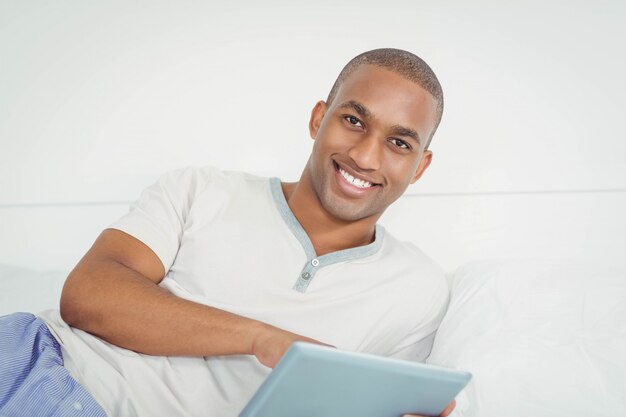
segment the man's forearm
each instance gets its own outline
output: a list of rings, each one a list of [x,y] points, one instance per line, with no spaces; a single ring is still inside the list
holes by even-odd
[[[113,344],[142,353],[153,355],[168,355],[205,356],[237,354],[252,354],[256,336],[272,327],[263,323],[177,297],[165,290],[135,271],[114,261],[102,261],[81,264],[70,274],[64,288],[61,300],[61,315],[68,324],[96,335]]]

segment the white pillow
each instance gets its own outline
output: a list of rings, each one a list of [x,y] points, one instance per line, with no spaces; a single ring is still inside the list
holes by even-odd
[[[456,271],[451,281],[451,296],[449,308],[436,335],[432,352],[426,362],[466,370],[473,374],[473,380],[457,399],[457,409],[453,416],[516,417],[626,416],[626,271],[543,261],[485,261],[468,264]]]
[[[63,271],[39,271],[12,265],[0,264],[0,316],[16,312],[26,312],[37,313],[41,311],[53,308],[58,309],[62,287],[68,273]]]

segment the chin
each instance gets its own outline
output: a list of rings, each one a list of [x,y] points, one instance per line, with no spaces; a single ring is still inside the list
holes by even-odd
[[[353,200],[348,199],[340,195],[335,194],[332,190],[331,182],[334,175],[334,170],[332,175],[324,175],[317,177],[317,181],[313,181],[313,188],[317,195],[319,201],[324,210],[333,217],[341,221],[348,222],[355,222],[375,215],[380,212],[376,206],[380,198]]]
[[[322,199],[324,209],[334,217],[345,222],[355,222],[372,216],[376,214],[376,212],[372,207],[347,203],[337,198]]]

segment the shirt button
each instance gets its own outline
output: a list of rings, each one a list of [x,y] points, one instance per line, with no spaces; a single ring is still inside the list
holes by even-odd
[[[80,402],[77,401],[73,403],[73,407],[74,409],[79,411],[83,408]]]
[[[304,272],[301,276],[304,280],[308,280],[310,278],[310,274],[308,272]]]
[[[311,262],[312,266],[317,267],[319,264],[319,260],[317,259],[313,259]]]

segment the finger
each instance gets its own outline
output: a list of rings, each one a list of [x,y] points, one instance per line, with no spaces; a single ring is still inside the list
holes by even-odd
[[[454,399],[444,410],[440,416],[441,417],[446,417],[450,415],[454,409],[456,405],[456,401]]]
[[[446,417],[450,415],[454,409],[456,405],[456,401],[454,399],[444,410],[441,414],[440,417]],[[406,414],[402,416],[405,417],[423,417],[425,416],[415,415]]]

